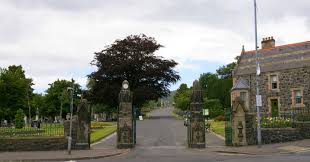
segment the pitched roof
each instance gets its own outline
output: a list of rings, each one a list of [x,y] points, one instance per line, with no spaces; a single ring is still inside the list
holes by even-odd
[[[269,72],[283,70],[288,69],[305,67],[310,66],[310,41],[305,41],[307,42],[302,42],[298,43],[279,46],[272,48],[258,50],[258,55],[260,64],[261,72]],[[242,51],[239,62],[234,71],[234,75],[240,75],[251,74],[256,73],[255,51]]]
[[[249,86],[247,81],[242,78],[238,78],[238,79],[232,88],[232,90],[243,89],[249,89]]]

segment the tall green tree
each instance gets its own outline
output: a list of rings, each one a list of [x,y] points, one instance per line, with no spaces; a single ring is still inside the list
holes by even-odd
[[[224,108],[221,103],[219,99],[205,99],[204,102],[204,107],[205,109],[209,109],[209,116],[210,118],[214,118],[220,115],[223,115],[224,113]]]
[[[175,94],[174,97],[175,107],[184,111],[188,109],[190,104],[190,96],[191,92],[187,85],[188,84],[183,83],[183,85],[182,83],[178,89],[177,89]]]
[[[201,85],[204,92],[204,96],[205,96],[209,99],[218,99],[223,107],[230,107],[231,101],[230,97],[231,99],[230,93],[232,86],[232,71],[235,67],[237,62],[233,62],[223,66],[216,70],[218,72],[214,74],[212,73],[205,73],[201,74],[199,80]]]
[[[74,91],[74,103],[75,107],[76,107],[80,100],[80,96],[82,93],[81,86],[78,84],[74,83],[74,80],[69,81],[67,80],[59,80],[59,79],[53,82],[54,83],[49,84],[49,88],[46,90],[46,94],[44,98],[46,105],[42,107],[41,112],[40,112],[43,116],[48,117],[53,117],[61,115],[62,115],[63,118],[69,111],[70,99],[70,94],[67,90],[68,87],[72,87],[73,83],[75,88]]]
[[[228,78],[232,78],[232,71],[235,67],[236,66],[236,62],[231,62],[233,63],[230,63],[226,65],[222,66],[218,69],[216,71],[220,78],[226,79]]]
[[[41,112],[46,109],[47,105],[47,103],[45,101],[45,96],[41,95],[43,94],[38,94],[34,93],[32,97],[31,104],[32,109],[35,111],[35,115],[36,114],[38,110],[38,112],[40,116],[42,115]]]
[[[26,78],[25,73],[21,65],[17,66],[16,65],[12,65],[7,68],[0,68],[0,120],[3,119],[9,120],[11,123],[14,120],[17,110],[22,109],[26,115],[29,115],[28,110],[30,108],[31,108],[29,103],[28,105],[28,101],[30,101],[32,96],[33,90],[31,87],[33,85],[32,80],[31,78]]]
[[[169,95],[169,86],[172,84],[177,82],[180,78],[179,74],[173,68],[178,64],[173,60],[167,60],[153,54],[162,47],[155,39],[142,34],[143,35],[131,35],[121,40],[117,40],[112,44],[101,51],[95,53],[95,57],[91,64],[96,66],[98,70],[90,74],[91,82],[92,86],[89,98],[95,103],[103,103],[111,107],[117,107],[118,103],[118,95],[120,91],[121,85],[124,80],[129,81],[130,87],[134,94],[133,103],[139,107],[145,102],[149,100],[156,100],[161,97]]]

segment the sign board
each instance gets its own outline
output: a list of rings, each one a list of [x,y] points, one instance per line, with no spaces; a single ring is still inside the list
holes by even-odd
[[[256,106],[257,106],[261,107],[262,105],[262,96],[260,95],[256,95]]]
[[[203,114],[204,116],[208,116],[209,114],[209,109],[203,109]]]
[[[139,120],[143,120],[143,117],[141,116],[139,116]]]

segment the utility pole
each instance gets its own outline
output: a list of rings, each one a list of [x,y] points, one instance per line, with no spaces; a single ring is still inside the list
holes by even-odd
[[[257,138],[258,146],[261,147],[261,133],[260,116],[260,108],[262,100],[261,96],[259,92],[259,90],[260,68],[259,61],[257,39],[257,7],[256,0],[254,0],[254,7],[255,31],[255,49],[256,67],[256,100],[257,118]]]
[[[72,126],[73,110],[73,98],[74,86],[74,82],[72,82],[72,87],[68,87],[67,90],[70,91],[71,100],[70,105],[70,125],[69,130],[70,128],[69,132],[68,143],[68,152],[69,156],[71,153],[72,137]]]
[[[34,84],[30,83],[29,84],[28,86],[27,84],[26,93],[27,97],[28,111],[29,118],[28,122],[29,120],[29,124],[30,126],[32,121],[31,116],[31,111],[30,100],[29,93],[31,86],[32,85]]]

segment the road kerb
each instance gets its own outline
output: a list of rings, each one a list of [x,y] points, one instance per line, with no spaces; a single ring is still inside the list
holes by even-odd
[[[0,162],[34,162],[51,161],[57,161],[80,160],[86,160],[97,159],[106,158],[110,157],[117,156],[128,153],[130,151],[128,150],[124,150],[124,151],[116,153],[113,153],[105,155],[86,156],[78,157],[70,156],[70,157],[50,158],[36,158],[30,159],[32,158],[26,159],[0,159]]]

